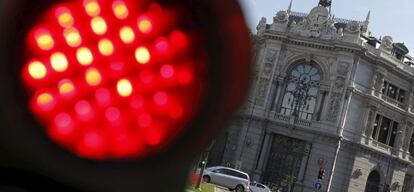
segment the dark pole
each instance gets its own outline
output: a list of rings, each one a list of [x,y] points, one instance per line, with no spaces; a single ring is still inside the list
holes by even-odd
[[[202,161],[198,163],[202,165],[200,171],[195,188],[196,189],[200,191],[201,191],[201,184],[203,176],[203,174],[207,164],[207,160],[209,155],[209,153],[211,149],[214,145],[215,144],[215,140],[213,140],[207,148],[202,154],[202,155],[200,159]]]
[[[198,179],[197,178],[197,182],[195,188],[200,191],[201,191],[201,184],[203,176],[204,171],[206,166],[206,162],[208,157],[208,152],[204,152],[202,155],[201,162],[200,161],[201,165],[201,168]]]

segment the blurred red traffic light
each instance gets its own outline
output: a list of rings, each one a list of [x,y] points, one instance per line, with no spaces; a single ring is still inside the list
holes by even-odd
[[[206,60],[199,40],[200,34],[195,28],[185,28],[179,13],[155,3],[137,5],[135,1],[123,0],[109,1],[79,0],[70,2],[59,3],[46,10],[38,19],[28,34],[26,48],[24,54],[27,59],[22,71],[22,78],[31,97],[31,109],[35,116],[45,127],[50,138],[80,156],[96,159],[112,159],[132,157],[141,157],[166,145],[180,133],[199,108],[207,81],[208,70],[205,66]]]
[[[0,168],[5,157],[16,164],[15,168],[48,176],[70,186],[91,191],[182,191],[190,163],[221,129],[224,122],[244,100],[251,74],[250,40],[243,16],[236,0],[85,0],[57,1],[53,0],[23,1],[7,0],[5,12],[0,12],[0,24],[5,29],[0,31],[0,114]]]

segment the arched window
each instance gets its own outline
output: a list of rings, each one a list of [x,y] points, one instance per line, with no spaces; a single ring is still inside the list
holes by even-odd
[[[374,170],[369,174],[366,185],[364,192],[379,192],[380,190],[380,184],[381,180],[380,175],[378,172],[379,171]]]
[[[316,97],[317,99],[320,84],[321,76],[319,69],[312,64],[298,64],[291,70],[288,78],[281,107],[281,113],[287,115],[298,117],[302,119],[310,120],[315,112],[316,102]]]

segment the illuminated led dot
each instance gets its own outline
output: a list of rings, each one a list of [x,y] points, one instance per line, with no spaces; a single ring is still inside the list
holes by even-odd
[[[142,33],[147,34],[151,32],[153,28],[153,26],[150,20],[148,20],[150,19],[146,17],[142,17],[138,19],[138,28]]]
[[[54,98],[50,93],[42,93],[36,98],[36,102],[38,106],[44,110],[50,110],[54,107],[55,103]]]
[[[114,107],[112,107],[108,108],[105,112],[105,116],[108,121],[115,121],[119,119],[120,117],[120,110]]]
[[[106,33],[107,29],[107,25],[105,21],[102,17],[94,17],[91,21],[91,27],[95,34],[100,35],[102,35]]]
[[[135,57],[138,63],[143,64],[147,64],[150,60],[151,57],[149,52],[147,48],[143,47],[138,47],[135,52]]]
[[[133,30],[131,29],[133,28],[127,27],[123,27],[122,29],[121,27],[120,33],[120,37],[123,42],[128,44],[133,42],[135,38],[135,35]]]
[[[71,133],[73,129],[71,129],[72,121],[72,120],[71,116],[66,113],[61,113],[57,115],[56,116],[54,120],[56,127],[60,128],[57,130],[60,135],[65,135]]]
[[[87,14],[92,17],[95,16],[99,15],[101,10],[99,5],[96,1],[92,0],[86,0],[84,4],[84,7]]]
[[[78,115],[82,115],[81,116],[90,114],[92,109],[90,103],[87,101],[83,100],[78,102],[77,102],[75,106],[75,110]]]
[[[138,125],[141,127],[149,127],[152,123],[152,117],[150,115],[146,114],[141,114],[140,116],[139,114],[138,121]]]
[[[119,95],[123,97],[127,97],[131,95],[133,90],[132,86],[129,80],[125,79],[122,79],[117,82],[117,91]]]
[[[93,56],[91,52],[88,48],[84,47],[82,47],[78,49],[76,54],[78,62],[82,65],[86,66],[91,64],[93,61]]]
[[[69,13],[71,12],[66,11],[62,11],[58,16],[58,22],[61,26],[66,28],[67,27],[71,27],[73,25],[74,21],[73,16]]]
[[[157,92],[154,96],[154,102],[158,105],[165,105],[167,103],[168,99],[168,95],[164,92],[160,91],[162,92]]]
[[[42,30],[40,31],[39,31],[35,38],[36,40],[36,42],[39,48],[43,50],[49,50],[53,48],[54,46],[54,41],[52,37],[49,32],[45,31],[46,30]]]
[[[173,66],[169,65],[163,65],[160,70],[160,73],[162,77],[167,79],[172,77],[174,74],[174,70]]]
[[[96,69],[94,68],[92,68],[86,71],[86,82],[91,86],[96,86],[100,84],[102,80],[102,78],[100,72]]]
[[[101,54],[105,56],[109,56],[113,54],[114,50],[114,47],[112,43],[109,39],[102,39],[104,40],[100,40],[98,44],[98,48]]]
[[[59,93],[62,95],[67,96],[73,93],[75,88],[73,82],[69,80],[66,79],[59,82]]]
[[[82,43],[82,39],[77,29],[73,28],[69,28],[64,30],[64,36],[67,44],[71,47],[77,47]]]
[[[128,15],[128,10],[124,2],[122,1],[115,1],[113,4],[113,11],[115,15],[118,19],[125,19]]]
[[[46,76],[47,72],[47,70],[44,64],[38,61],[34,61],[30,63],[29,62],[28,71],[29,73],[32,78],[37,79],[42,79]]]
[[[52,54],[50,59],[51,65],[54,70],[58,72],[62,72],[66,70],[68,67],[68,63],[67,59],[63,53],[58,52],[53,54]]]

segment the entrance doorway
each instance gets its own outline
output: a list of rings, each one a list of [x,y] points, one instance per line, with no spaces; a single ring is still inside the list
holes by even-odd
[[[374,170],[369,174],[366,185],[365,192],[379,192],[380,190],[380,173],[379,175],[378,171]]]
[[[274,135],[270,151],[267,162],[267,165],[263,175],[263,182],[267,184],[272,187],[276,187],[285,192],[289,192],[293,191],[294,184],[298,179],[299,174],[304,156],[307,155],[306,149],[308,144],[304,141],[280,135]]]

